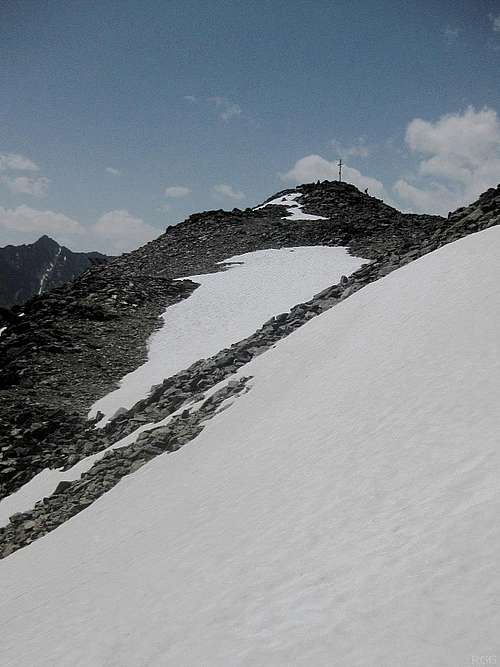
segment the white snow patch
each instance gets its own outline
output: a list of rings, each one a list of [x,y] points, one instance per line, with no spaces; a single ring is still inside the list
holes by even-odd
[[[278,205],[287,207],[288,216],[284,217],[284,219],[291,220],[324,220],[329,219],[323,216],[314,215],[303,212],[301,204],[296,201],[296,199],[302,196],[302,193],[299,192],[295,193],[287,194],[269,201],[264,204],[257,207],[253,210],[259,210],[270,205]]]
[[[243,368],[254,377],[253,389],[212,420],[195,440],[174,455],[157,457],[62,527],[0,562],[2,667],[173,666],[267,665],[329,667],[333,665],[429,667],[471,665],[475,656],[498,655],[500,580],[500,449],[497,442],[500,429],[500,301],[500,230],[498,226],[448,245],[370,285],[301,328]]]
[[[201,285],[189,298],[169,307],[162,316],[164,323],[161,329],[153,334],[148,345],[148,362],[123,378],[118,389],[94,403],[89,414],[92,419],[100,410],[105,416],[97,426],[104,426],[121,407],[128,408],[147,396],[152,386],[160,383],[166,378],[186,368],[199,359],[206,358],[255,332],[267,319],[308,299],[323,289],[338,282],[343,274],[350,275],[368,260],[350,256],[344,247],[311,246],[276,250],[264,250],[233,257],[224,262],[239,262],[226,271],[189,277]]]
[[[52,262],[48,265],[41,278],[38,292],[38,296],[42,294],[45,284],[50,275],[53,271],[55,266],[62,251],[62,247],[59,247],[56,253]]]

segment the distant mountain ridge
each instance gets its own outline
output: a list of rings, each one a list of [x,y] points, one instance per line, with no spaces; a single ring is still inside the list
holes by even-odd
[[[9,245],[0,249],[0,306],[7,307],[23,303],[33,296],[44,293],[73,279],[94,264],[107,261],[107,256],[97,252],[73,252],[46,235],[44,235],[34,243],[17,246]]]

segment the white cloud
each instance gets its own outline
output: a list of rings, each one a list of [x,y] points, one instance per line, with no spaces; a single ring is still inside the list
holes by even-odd
[[[243,192],[234,190],[231,185],[225,184],[219,184],[212,187],[215,193],[224,197],[238,201],[245,199],[245,195]]]
[[[121,171],[115,168],[111,167],[106,167],[105,171],[110,174],[114,176],[118,176],[121,175]]]
[[[351,157],[367,158],[370,154],[371,150],[363,137],[359,137],[353,145],[349,146],[345,146],[340,142],[336,140],[331,140],[331,146],[338,156],[344,159]]]
[[[433,122],[417,119],[410,122],[407,128],[405,140],[410,150],[422,156],[418,166],[418,171],[408,180],[399,178],[394,187],[399,196],[414,210],[420,212],[445,213],[467,203],[472,202],[487,188],[497,184],[500,179],[500,122],[495,110],[487,108],[477,111],[470,106],[462,113],[448,114]]]
[[[406,142],[412,150],[435,155],[454,155],[465,160],[476,161],[492,155],[496,155],[500,146],[500,124],[495,110],[486,108],[476,111],[473,107],[469,107],[463,113],[447,114],[434,123],[417,118],[409,123],[406,133]]]
[[[240,105],[234,103],[224,97],[215,96],[208,98],[208,101],[214,104],[219,108],[219,117],[225,122],[227,122],[233,118],[242,115],[242,110]]]
[[[90,236],[94,238],[98,241],[98,249],[104,247],[108,253],[113,254],[130,251],[157,237],[161,232],[156,228],[146,223],[140,218],[135,217],[125,210],[113,210],[102,215],[95,224],[90,227]]]
[[[439,213],[444,214],[451,210],[457,208],[457,200],[459,200],[459,194],[450,190],[444,186],[437,183],[433,183],[426,188],[419,188],[412,185],[403,179],[399,179],[392,187],[402,202],[406,202],[406,205],[397,207],[406,210],[414,212]]]
[[[157,237],[161,232],[141,219],[132,215],[127,210],[115,210],[105,213],[92,225],[86,226],[66,215],[49,210],[38,210],[22,205],[12,209],[0,208],[0,245],[28,243],[32,243],[44,234],[51,236],[60,243],[74,250],[96,250],[110,254],[118,254],[132,250]]]
[[[26,194],[37,197],[41,197],[47,194],[49,183],[49,179],[45,177],[35,177],[23,175],[15,175],[10,172],[22,171],[35,172],[39,171],[39,167],[31,160],[23,155],[12,153],[0,153],[0,172],[7,172],[7,174],[0,176],[0,183],[9,189],[13,194]]]
[[[318,155],[313,154],[304,157],[298,160],[292,168],[286,174],[279,174],[282,181],[298,184],[312,182],[318,180],[338,180],[339,170],[337,162],[331,162]],[[388,200],[387,194],[384,189],[383,183],[375,178],[363,175],[360,171],[347,165],[343,165],[342,172],[342,180],[355,185],[361,190],[368,188],[370,194]]]
[[[183,186],[170,186],[165,189],[165,193],[164,193],[166,197],[175,198],[181,198],[187,196],[190,192],[190,188]]]
[[[496,15],[498,16],[490,15],[490,16],[492,23],[493,30],[500,33],[500,14]]]
[[[242,111],[241,107],[236,104],[230,104],[220,115],[221,119],[227,122],[232,118],[241,115]]]
[[[61,213],[57,213],[49,210],[44,211],[33,209],[25,205],[12,209],[6,209],[0,206],[0,230],[6,230],[10,232],[25,233],[35,232],[37,235],[50,234],[81,234],[83,229],[79,222]]]
[[[31,160],[23,155],[11,153],[0,153],[0,171],[39,171],[39,167]]]
[[[26,194],[37,197],[44,197],[47,193],[50,180],[45,177],[41,177],[33,178],[25,176],[0,176],[0,182],[8,188],[13,194]]]
[[[192,95],[185,95],[183,98],[183,99],[192,103],[196,103],[197,101],[197,100],[196,96]]]

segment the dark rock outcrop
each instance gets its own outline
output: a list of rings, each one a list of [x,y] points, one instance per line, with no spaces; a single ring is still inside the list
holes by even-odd
[[[22,304],[34,295],[43,293],[66,282],[72,280],[95,263],[101,263],[109,260],[106,256],[97,252],[73,252],[67,248],[61,246],[55,241],[47,236],[42,236],[39,240],[32,244],[16,246],[9,245],[0,249],[0,306],[5,307]]]

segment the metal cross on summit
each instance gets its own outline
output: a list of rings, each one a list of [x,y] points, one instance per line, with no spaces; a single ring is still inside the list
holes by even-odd
[[[341,157],[338,163],[339,169],[339,181],[342,181],[342,160]]]

